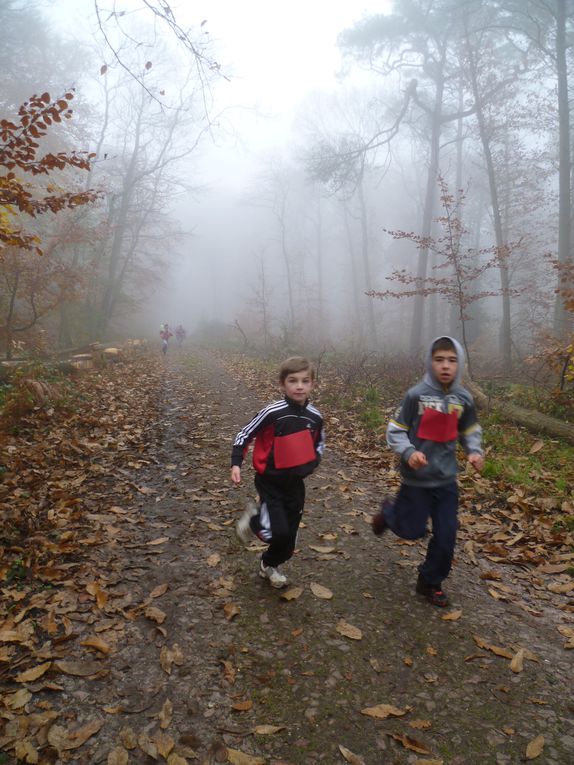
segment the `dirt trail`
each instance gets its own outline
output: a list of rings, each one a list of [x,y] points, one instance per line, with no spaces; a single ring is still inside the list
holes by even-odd
[[[550,619],[537,619],[509,603],[493,600],[478,576],[479,568],[459,559],[448,584],[455,620],[444,620],[445,613],[416,598],[412,589],[424,546],[372,535],[368,521],[380,498],[380,476],[328,449],[320,470],[308,480],[306,511],[295,558],[284,567],[292,586],[304,589],[299,596],[289,601],[257,576],[257,546],[245,551],[235,540],[232,526],[246,499],[253,495],[251,470],[245,471],[244,485],[238,490],[228,483],[231,437],[263,403],[241,380],[232,379],[214,353],[199,352],[166,359],[163,408],[154,460],[138,471],[139,506],[114,516],[109,544],[93,551],[121,619],[110,618],[105,635],[117,635],[114,652],[106,659],[107,675],[89,681],[66,675],[58,704],[77,725],[94,715],[105,722],[97,735],[72,754],[81,763],[232,763],[269,765],[442,763],[450,765],[499,765],[524,762],[528,744],[541,735],[545,743],[536,763],[564,765],[574,762],[572,657]],[[377,720],[360,711],[381,704],[392,705],[397,715]],[[526,648],[522,672],[512,672],[509,657]],[[91,628],[92,615],[74,614],[77,632]],[[334,593],[330,600],[314,596],[310,585],[319,584]],[[345,623],[361,631],[361,640],[346,636],[339,631]]]

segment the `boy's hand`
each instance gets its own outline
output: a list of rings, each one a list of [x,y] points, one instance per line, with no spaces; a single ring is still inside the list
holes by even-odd
[[[239,485],[241,482],[241,468],[238,466],[234,465],[231,469],[231,479],[234,484]]]
[[[410,456],[408,460],[408,464],[412,469],[417,470],[427,465],[428,463],[426,456],[423,452],[419,451],[414,451]]]
[[[473,453],[467,456],[467,460],[472,467],[478,472],[482,471],[484,464],[484,456],[479,453]]]

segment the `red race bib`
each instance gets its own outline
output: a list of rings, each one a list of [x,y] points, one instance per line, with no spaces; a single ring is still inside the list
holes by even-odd
[[[425,409],[417,431],[417,437],[419,438],[441,443],[456,440],[458,436],[458,418],[456,412],[454,411],[447,414],[431,408]]]
[[[279,436],[274,439],[274,459],[275,467],[281,469],[289,468],[303,465],[316,459],[316,453],[312,435],[310,430],[306,429],[295,433],[283,436]]]

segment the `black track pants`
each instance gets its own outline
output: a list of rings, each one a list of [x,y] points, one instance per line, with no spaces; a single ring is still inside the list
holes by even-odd
[[[295,547],[298,530],[303,511],[305,496],[305,487],[303,478],[295,476],[277,479],[255,474],[255,486],[261,501],[260,514],[253,519],[252,529],[258,534],[266,525],[270,534],[269,548],[261,555],[264,565],[276,567],[283,563],[292,557]],[[267,536],[259,533],[260,538]]]

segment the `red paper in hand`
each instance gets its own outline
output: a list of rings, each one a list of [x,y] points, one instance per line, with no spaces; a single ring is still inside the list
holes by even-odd
[[[454,411],[447,414],[431,408],[425,409],[418,428],[417,437],[419,438],[441,443],[456,440],[458,436],[458,418],[456,412]]]

